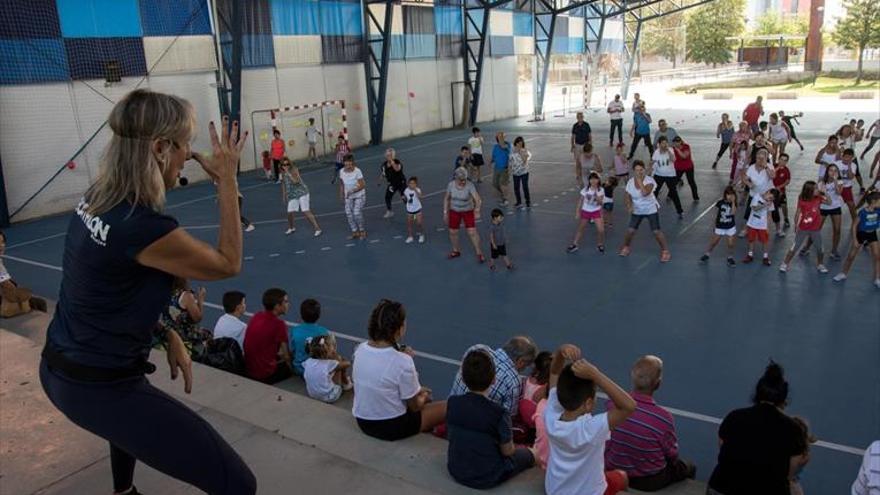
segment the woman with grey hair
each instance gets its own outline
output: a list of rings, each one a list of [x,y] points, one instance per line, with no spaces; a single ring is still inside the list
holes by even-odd
[[[480,218],[481,198],[472,182],[468,180],[468,172],[464,167],[458,167],[454,173],[454,178],[448,185],[444,199],[443,216],[449,230],[449,235],[452,249],[448,256],[449,260],[461,256],[459,241],[459,229],[462,222],[464,223],[468,236],[475,251],[478,263],[483,263],[485,258],[481,250],[479,237],[475,223]]]
[[[195,128],[195,111],[190,103],[178,97],[136,89],[114,106],[107,121],[113,134],[101,160],[101,171],[72,214],[66,235],[60,295],[53,320],[48,327],[40,368],[41,384],[52,403],[74,423],[108,441],[115,494],[138,494],[132,480],[138,458],[153,468],[211,494],[256,494],[256,479],[240,457],[213,427],[188,407],[150,384],[145,376],[157,368],[148,360],[153,334],[165,343],[172,380],[182,373],[185,393],[192,392],[192,363],[179,333],[156,324],[170,297],[174,277],[219,281],[240,273],[242,260],[242,233],[239,223],[237,164],[248,133],[239,134],[238,122],[230,124],[224,115],[219,133],[213,122],[208,127],[213,154],[207,156],[191,151],[190,144]],[[163,211],[167,191],[174,186],[185,161],[195,159],[217,185],[220,225],[216,248],[191,236]]]

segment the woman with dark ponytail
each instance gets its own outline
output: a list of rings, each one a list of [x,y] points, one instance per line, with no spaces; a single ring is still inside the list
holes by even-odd
[[[393,441],[413,436],[421,432],[429,432],[446,419],[446,401],[431,402],[431,389],[421,386],[413,360],[414,350],[401,343],[406,331],[406,311],[400,302],[382,299],[371,313],[368,328],[369,340],[359,345],[355,351],[352,377],[355,387],[353,413],[361,430],[367,435],[384,440]]]
[[[759,493],[769,495],[790,495],[790,475],[807,463],[807,447],[802,428],[790,417],[783,412],[788,403],[789,385],[784,376],[784,368],[771,360],[755,388],[751,407],[735,410],[726,416],[719,429],[720,450],[717,464],[709,481],[708,495],[742,495]]]

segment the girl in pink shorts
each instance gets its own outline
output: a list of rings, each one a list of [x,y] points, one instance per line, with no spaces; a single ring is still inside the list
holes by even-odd
[[[600,177],[597,173],[593,172],[588,176],[588,181],[584,188],[581,190],[576,213],[576,217],[579,221],[578,227],[571,245],[568,246],[567,252],[572,253],[579,249],[578,244],[586,229],[588,223],[592,223],[596,226],[597,236],[597,250],[601,253],[605,253],[604,240],[605,237],[602,210],[604,199],[604,192]]]

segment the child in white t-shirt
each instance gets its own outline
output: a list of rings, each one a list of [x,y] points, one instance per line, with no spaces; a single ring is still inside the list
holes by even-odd
[[[322,132],[315,126],[315,118],[309,118],[309,124],[306,130],[305,135],[306,135],[309,148],[308,151],[308,158],[313,161],[317,161],[316,148],[317,138],[319,135],[323,136]]]
[[[600,176],[594,172],[590,172],[587,183],[581,191],[577,206],[576,217],[579,221],[577,229],[571,244],[567,248],[567,252],[572,253],[579,249],[579,242],[584,233],[588,223],[591,222],[596,226],[597,234],[597,251],[604,254],[605,250],[604,243],[604,225],[602,212],[605,196]]]
[[[614,494],[627,488],[627,478],[623,471],[605,471],[604,454],[605,444],[611,437],[610,431],[623,423],[636,409],[636,403],[632,397],[592,364],[581,358],[580,348],[570,345],[563,345],[554,353],[548,386],[550,390],[544,415],[546,434],[550,447],[545,480],[546,493],[555,495]],[[592,415],[597,387],[602,389],[616,406],[605,413]]]
[[[472,127],[472,135],[468,140],[468,145],[470,148],[472,168],[470,179],[475,183],[481,183],[481,168],[484,164],[483,148],[484,139],[481,135],[481,130],[477,127]]]
[[[760,243],[763,251],[763,259],[762,263],[766,266],[771,266],[767,245],[769,240],[768,229],[768,215],[773,210],[775,201],[778,197],[779,193],[777,189],[771,189],[760,195],[756,194],[751,201],[751,211],[747,223],[748,254],[742,262],[751,263],[754,259],[754,253],[753,249],[756,241]]]
[[[336,341],[334,335],[329,335],[311,337],[306,340],[306,348],[309,358],[303,362],[303,376],[306,383],[308,395],[313,398],[328,403],[336,402],[341,396],[344,391],[351,390],[352,384],[346,372],[351,366],[350,362],[340,357],[336,349]]]
[[[421,202],[422,194],[421,190],[418,186],[418,178],[413,176],[408,179],[408,185],[403,194],[406,208],[407,220],[407,230],[408,236],[405,241],[408,244],[414,242],[414,229],[419,232],[418,241],[420,244],[425,242],[423,222],[422,204]]]

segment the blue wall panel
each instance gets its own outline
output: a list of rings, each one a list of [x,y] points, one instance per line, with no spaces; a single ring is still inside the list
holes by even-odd
[[[491,56],[507,56],[515,54],[514,45],[514,40],[512,36],[490,36],[491,50]]]
[[[38,82],[63,81],[70,79],[66,53],[62,38],[54,39],[0,39],[0,84],[21,84]]]
[[[104,79],[106,62],[115,61],[120,65],[122,76],[128,77],[145,75],[147,71],[143,47],[143,40],[139,37],[92,38],[65,38],[64,43],[69,63],[70,72],[72,79]]]
[[[246,68],[250,68],[274,66],[275,62],[274,57],[274,41],[272,35],[262,34],[244,34],[242,37],[242,66]],[[231,44],[223,43],[222,48],[227,59],[231,59]],[[231,37],[227,34],[221,35],[221,41],[228,41]]]
[[[460,7],[451,6],[434,6],[434,12],[435,30],[437,34],[446,35],[461,35],[463,23],[462,20],[462,12]]]
[[[357,36],[362,35],[363,31],[362,26],[362,12],[359,3],[348,3],[332,1],[320,1],[321,28],[321,35],[326,36]]]
[[[406,44],[406,59],[431,58],[436,58],[436,37],[432,34],[408,34],[404,36]]]
[[[212,33],[210,23],[208,0],[139,0],[141,21],[144,36],[206,35]]]
[[[22,39],[39,38],[48,39],[61,37],[61,32],[55,0],[30,0],[23,2],[16,2],[13,7],[7,0],[3,6],[3,13],[0,22],[0,39]]]
[[[60,20],[61,30],[64,37],[75,38],[139,37],[143,34],[137,0],[57,0],[58,15]]]
[[[530,13],[518,12],[514,12],[513,17],[513,32],[514,36],[532,36],[533,30],[533,17]]]
[[[321,35],[321,11],[319,2],[312,0],[270,0],[272,20],[272,28],[273,34],[280,35]]]

